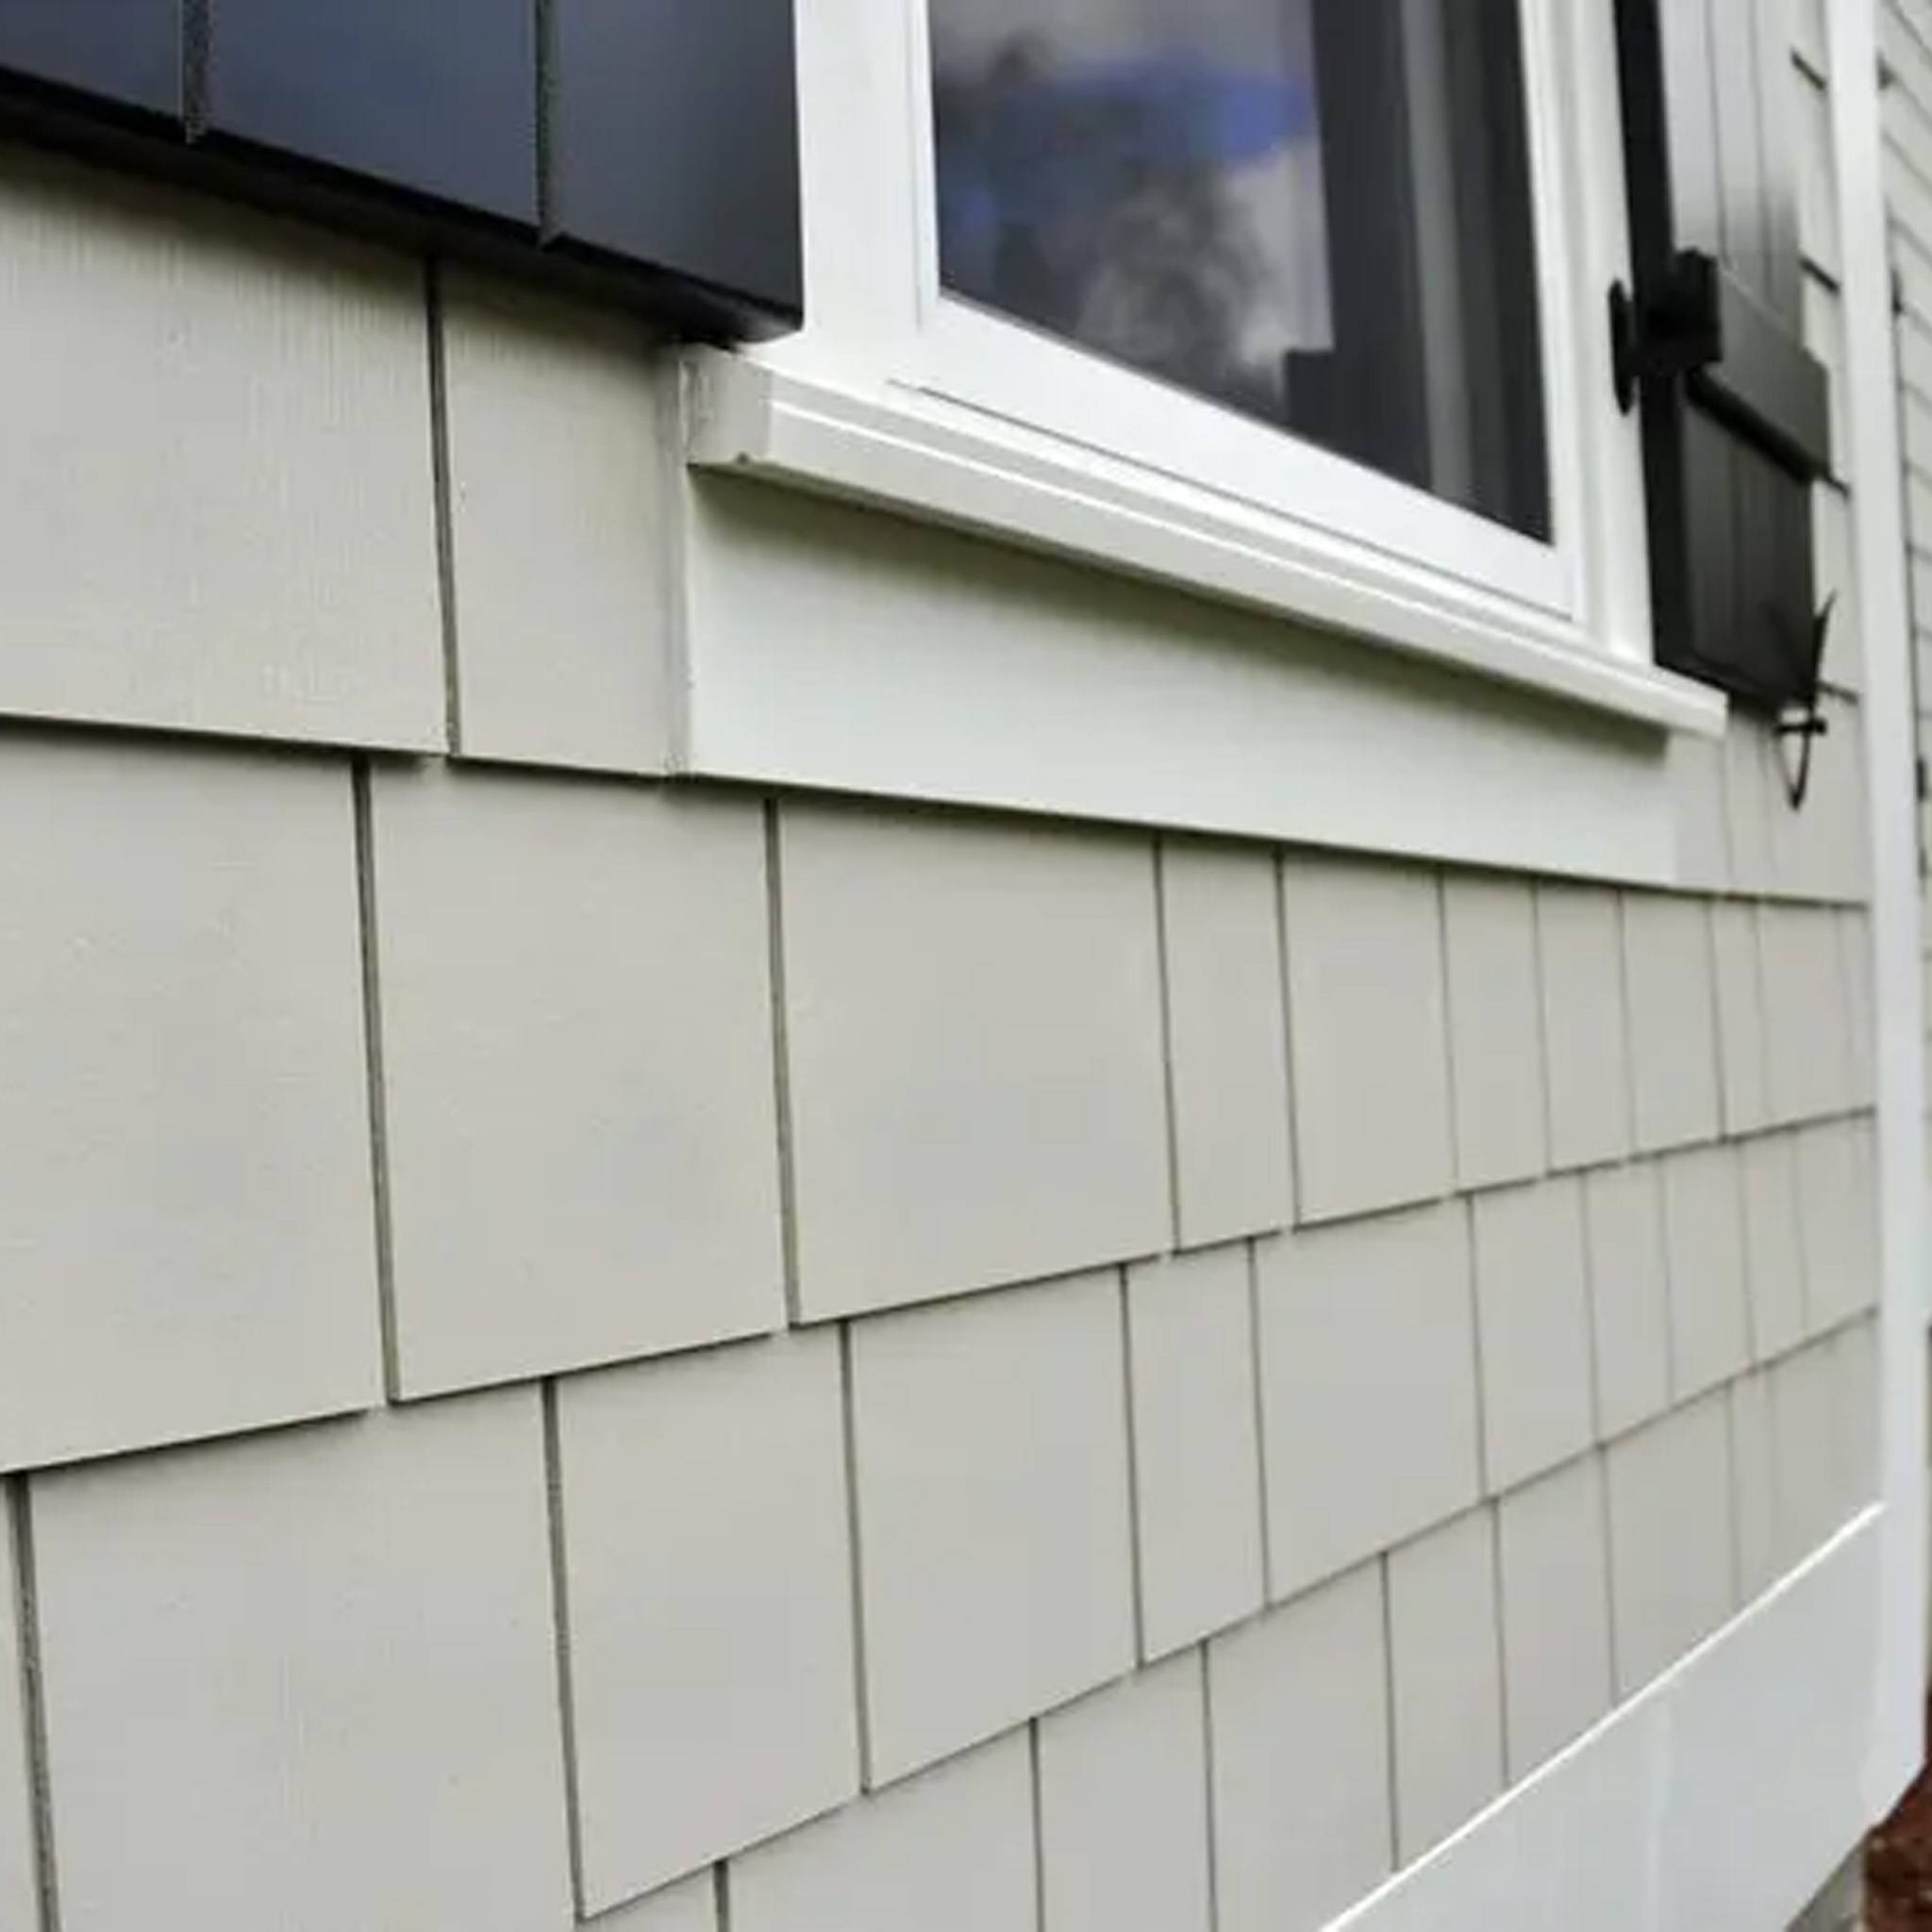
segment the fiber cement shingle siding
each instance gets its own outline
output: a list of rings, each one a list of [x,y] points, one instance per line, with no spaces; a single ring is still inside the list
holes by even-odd
[[[1760,730],[1673,754],[1690,892],[1662,893],[1073,824],[663,784],[680,513],[665,359],[623,326],[464,277],[431,293],[408,265],[39,160],[0,184],[0,495],[32,511],[0,526],[0,1468],[10,1506],[0,1605],[0,1925],[33,1927],[43,1885],[66,1932],[564,1932],[577,1909],[658,1932],[1182,1932],[1312,1928],[1544,1759],[1781,1574],[1873,1494],[1872,1051],[1856,627],[1840,622],[1813,808],[1792,817]],[[1813,325],[1832,341],[1829,198],[1812,182]],[[974,545],[926,534],[908,555],[948,559],[937,595],[974,595]],[[1816,164],[1827,162],[1815,57],[1792,69]],[[1845,501],[1825,484],[1820,547],[1842,588]]]
[[[1932,8],[1924,0],[1881,0],[1878,16],[1884,91],[1881,95],[1902,467],[1900,486],[1905,515],[1908,608],[1912,626],[1911,658],[1920,774],[1919,824],[1922,887],[1922,945],[1926,947],[1926,985],[1932,981],[1932,823],[1924,779],[1932,752]]]

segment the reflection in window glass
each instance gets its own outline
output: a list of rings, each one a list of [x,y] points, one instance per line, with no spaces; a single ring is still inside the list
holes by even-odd
[[[932,0],[941,275],[949,291],[1305,437],[1538,537],[1549,524],[1530,193],[1516,0]]]

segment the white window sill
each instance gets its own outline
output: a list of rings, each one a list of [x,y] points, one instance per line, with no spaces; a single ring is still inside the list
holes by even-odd
[[[1170,480],[914,396],[869,397],[725,353],[699,353],[689,364],[686,456],[693,466],[797,486],[812,492],[1085,563],[1394,650],[1447,669],[1653,729],[1717,739],[1724,729],[1725,701],[1703,686],[1589,644],[1573,626],[1442,576]]]

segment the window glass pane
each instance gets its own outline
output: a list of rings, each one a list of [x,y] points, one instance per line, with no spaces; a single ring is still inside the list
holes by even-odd
[[[949,291],[1303,436],[1524,531],[1546,537],[1549,518],[1530,191],[1517,0],[931,0],[941,279]]]

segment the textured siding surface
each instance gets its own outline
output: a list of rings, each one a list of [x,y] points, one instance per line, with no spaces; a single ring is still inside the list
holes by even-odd
[[[1921,763],[1932,750],[1932,8],[1923,0],[1885,0],[1879,10],[1881,51],[1887,82],[1882,97],[1894,303],[1894,336],[1899,383],[1899,421],[1904,468],[1901,483],[1907,525],[1908,589],[1913,623],[1913,659]],[[1922,856],[1932,844],[1932,823],[1921,799]]]
[[[1669,891],[666,780],[682,509],[664,357],[607,321],[35,161],[0,185],[0,487],[25,516],[0,522],[0,1925],[8,1932],[562,1932],[577,1921],[661,1932],[1309,1932],[1431,1848],[1770,1588],[1874,1493],[1873,1051],[1856,625],[1840,617],[1813,804],[1793,816],[1760,728],[1672,756],[1688,885]],[[928,547],[879,518],[875,548],[922,596],[974,596],[970,573],[923,580]],[[1798,88],[1814,174],[1830,163],[1813,13],[1801,8]],[[1816,339],[1834,340],[1830,193],[1807,199]],[[1850,502],[1821,485],[1820,552],[1842,579]],[[1887,27],[1902,75],[1924,25],[1901,0]],[[1901,183],[1917,136],[1893,89]]]
[[[1882,101],[1902,469],[1920,780],[1919,813],[1923,935],[1932,935],[1932,808],[1924,778],[1932,757],[1932,5],[1925,0],[1884,0],[1878,11],[1884,88]],[[1823,1149],[1814,1149],[1809,1173],[1814,1189],[1822,1185]],[[1932,990],[1932,937],[1925,937],[1924,986]],[[1869,1080],[1870,1067],[1860,1062],[1854,1077]],[[1855,935],[1848,945],[1866,943]]]
[[[293,230],[9,155],[0,206],[0,484],[9,509],[0,532],[0,580],[8,587],[0,701],[8,714],[108,721],[270,737],[429,748],[444,742],[429,423],[429,366],[420,271]]]

